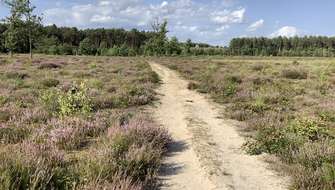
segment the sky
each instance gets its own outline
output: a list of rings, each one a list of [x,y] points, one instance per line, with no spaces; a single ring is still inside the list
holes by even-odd
[[[154,19],[167,19],[169,24],[169,37],[175,36],[182,41],[186,41],[189,38],[196,42],[202,42],[214,45],[228,45],[230,40],[235,37],[253,37],[266,36],[264,37],[318,35],[335,36],[335,16],[334,12],[335,4],[335,0],[31,0],[36,7],[36,13],[43,15],[43,23],[46,25],[55,24],[59,26],[74,26],[80,28],[118,28],[122,27],[127,29],[136,28],[140,30],[150,30],[150,25]],[[8,13],[8,8],[0,3],[0,18],[4,18]]]

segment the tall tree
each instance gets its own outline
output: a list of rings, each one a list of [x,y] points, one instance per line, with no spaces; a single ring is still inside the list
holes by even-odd
[[[10,16],[6,17],[4,21],[8,24],[8,27],[4,34],[5,36],[5,48],[8,49],[9,53],[11,57],[13,56],[13,52],[15,51],[19,36],[19,30],[22,25],[21,16],[22,18],[23,8],[23,1],[21,0],[2,0],[3,3],[10,8]]]
[[[167,37],[168,30],[167,29],[167,20],[165,20],[162,22],[160,22],[157,18],[152,24],[152,28],[154,32],[154,33],[153,37],[149,39],[146,45],[145,50],[145,51],[151,55],[152,54],[158,55],[162,55],[166,53],[166,49]]]
[[[30,59],[34,58],[33,57],[33,44],[38,36],[38,32],[37,31],[38,27],[41,23],[42,18],[34,13],[34,11],[36,7],[32,5],[31,0],[23,0],[23,4],[22,13],[24,15],[25,19],[25,24],[28,31],[29,41],[29,47]]]
[[[19,33],[23,31],[28,35],[29,50],[30,54],[30,58],[32,58],[32,50],[34,41],[37,36],[37,27],[41,22],[41,18],[33,13],[35,8],[32,4],[30,0],[2,0],[2,2],[10,8],[10,15],[4,20],[9,24],[8,28],[5,33],[6,39],[5,43],[6,47],[9,51],[11,56],[12,56],[17,44],[19,40]]]

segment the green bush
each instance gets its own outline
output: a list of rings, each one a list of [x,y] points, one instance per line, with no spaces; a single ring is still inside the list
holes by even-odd
[[[58,98],[59,108],[59,114],[62,116],[66,116],[71,115],[75,113],[79,113],[86,114],[92,111],[92,108],[91,99],[88,95],[88,88],[87,88],[85,83],[81,83],[81,84],[73,86],[68,92],[64,94],[60,94]]]
[[[41,94],[40,99],[42,103],[44,108],[50,113],[53,115],[57,115],[59,113],[60,109],[60,107],[58,99],[60,93],[59,90],[53,89],[51,89],[46,91]]]
[[[302,119],[298,119],[293,122],[286,130],[291,133],[293,133],[300,136],[306,137],[310,140],[317,140],[323,137],[327,136],[327,131],[326,126],[322,121],[313,119],[304,118]]]
[[[88,95],[88,88],[87,88],[85,83],[80,83],[79,85],[75,84],[66,92],[61,92],[60,90],[56,90],[54,89],[46,91],[42,94],[41,99],[44,106],[51,114],[55,115],[64,116],[68,116],[77,113],[87,114],[87,113],[91,112],[93,107],[91,98]]]
[[[270,127],[263,128],[258,131],[257,130],[257,134],[254,139],[254,140],[249,141],[246,143],[247,151],[251,154],[259,154],[263,153],[278,154],[282,152],[283,152],[283,150],[287,149],[290,144],[289,140],[285,135],[284,131],[280,128],[273,127],[268,126]]]

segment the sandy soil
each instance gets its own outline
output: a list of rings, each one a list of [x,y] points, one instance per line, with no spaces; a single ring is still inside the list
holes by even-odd
[[[203,95],[187,89],[188,82],[182,79],[173,71],[161,65],[151,62],[152,69],[159,74],[163,83],[157,92],[161,95],[159,104],[153,113],[154,117],[163,126],[169,129],[175,141],[169,149],[169,153],[164,161],[160,176],[162,183],[161,189],[178,190],[208,190],[212,189],[261,190],[276,190],[287,189],[288,179],[277,174],[269,168],[269,164],[265,162],[263,156],[251,156],[246,154],[241,148],[245,140],[239,133],[237,128],[230,122],[219,117],[220,110],[219,106],[207,99]]]

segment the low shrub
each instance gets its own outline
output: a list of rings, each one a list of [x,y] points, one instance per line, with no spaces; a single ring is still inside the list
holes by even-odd
[[[195,82],[189,82],[187,88],[190,90],[194,90],[199,88],[199,84]]]
[[[6,75],[5,76],[9,79],[18,79],[22,80],[28,77],[29,77],[29,75],[25,73],[19,72],[8,72],[4,74]]]
[[[58,148],[66,150],[76,150],[84,147],[87,143],[89,137],[94,138],[92,137],[97,137],[102,133],[108,129],[109,125],[101,119],[97,118],[93,121],[88,121],[81,118],[64,118],[60,120],[51,120],[47,125],[53,128],[48,134],[47,137],[49,143],[55,144]]]
[[[320,120],[304,118],[302,119],[296,119],[286,130],[291,133],[293,133],[300,136],[306,137],[310,140],[314,141],[326,136],[327,136],[327,131],[325,123],[324,123]]]
[[[40,81],[40,86],[48,88],[55,87],[59,85],[60,81],[56,79],[48,78],[49,79],[44,79]]]
[[[62,67],[62,65],[57,63],[43,63],[39,65],[38,68],[39,69],[43,70],[44,69],[58,69]]]
[[[0,126],[0,143],[5,144],[15,144],[21,142],[27,138],[30,134],[31,130],[26,127],[21,126],[3,127]]]
[[[47,145],[39,145],[27,142],[26,142],[4,150],[0,155],[0,189],[72,189],[76,179],[72,173],[68,170],[62,153]]]
[[[271,126],[260,129],[257,133],[257,134],[253,140],[248,141],[245,145],[247,147],[247,151],[251,154],[257,155],[258,154],[267,153],[274,154],[278,154],[282,152],[286,149],[287,149],[290,144],[290,142],[286,135],[281,128],[275,127],[269,127]]]
[[[5,122],[9,121],[9,120],[11,116],[11,114],[7,111],[1,111],[0,109],[0,122]]]
[[[42,93],[40,96],[41,103],[42,103],[44,108],[50,113],[53,115],[57,115],[59,113],[60,109],[59,100],[58,102],[59,94],[60,92],[58,90],[54,89],[50,89]]]
[[[95,181],[99,182],[103,179],[113,183],[113,178],[116,174],[129,177],[132,182],[142,182],[146,185],[150,185],[150,184],[156,175],[161,162],[162,155],[167,145],[171,140],[171,139],[167,132],[147,121],[140,119],[132,119],[127,124],[109,129],[108,135],[97,147],[92,154],[94,157],[89,158],[82,168],[83,175],[90,181]]]
[[[318,114],[320,118],[324,121],[329,122],[335,122],[335,111],[331,111],[325,110],[324,111],[320,111]]]
[[[116,174],[114,178],[113,176],[113,182],[104,181],[96,182],[92,182],[89,184],[81,185],[77,188],[79,189],[86,190],[94,190],[98,189],[111,190],[143,190],[145,189],[142,183],[140,182],[133,182],[131,178],[129,177],[122,177],[122,175],[118,174]]]
[[[0,107],[3,106],[8,102],[9,98],[6,96],[4,96],[0,95]]]
[[[265,68],[265,66],[261,64],[257,64],[252,66],[252,70],[257,71],[263,71]]]
[[[303,145],[299,150],[292,153],[292,160],[294,164],[289,170],[293,176],[293,188],[298,189],[335,189],[335,140],[324,139],[316,142],[308,142]]]
[[[284,78],[291,79],[307,79],[308,75],[308,74],[305,70],[299,69],[300,70],[296,69],[286,69],[282,71],[282,75]]]
[[[85,83],[80,83],[79,85],[77,84],[72,85],[72,87],[65,92],[61,92],[60,90],[49,90],[43,93],[41,97],[42,103],[43,103],[45,108],[50,112],[55,115],[66,116],[72,115],[76,113],[86,114],[92,111],[92,101],[88,94],[88,88],[87,88]]]

